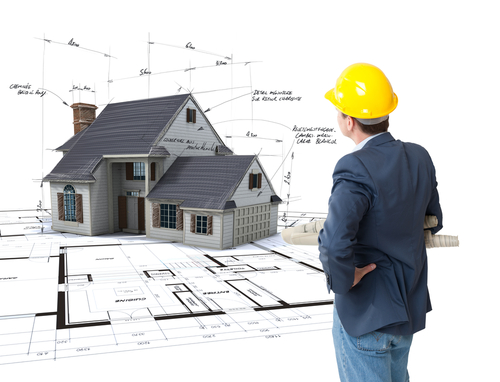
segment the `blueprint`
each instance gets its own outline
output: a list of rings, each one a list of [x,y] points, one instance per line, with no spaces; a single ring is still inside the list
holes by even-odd
[[[45,208],[51,208],[47,184],[41,188],[41,180],[63,156],[55,150],[74,134],[71,104],[78,102],[98,105],[98,113],[111,103],[192,92],[222,140],[238,155],[258,155],[281,200],[279,221],[290,226],[291,211],[326,212],[334,165],[355,146],[337,130],[336,111],[324,97],[344,68],[355,62],[371,62],[386,71],[400,101],[388,128],[396,139],[420,144],[428,150],[435,164],[445,221],[442,234],[460,235],[460,247],[429,250],[429,286],[433,311],[427,315],[426,329],[415,335],[408,366],[412,380],[490,381],[498,379],[498,350],[497,277],[489,275],[500,266],[500,252],[493,241],[480,238],[496,236],[500,211],[496,174],[498,130],[490,115],[498,108],[498,38],[500,31],[494,2],[401,2],[390,0],[379,2],[316,1],[295,8],[284,2],[251,2],[242,7],[233,2],[142,2],[117,7],[115,3],[7,2],[4,9],[1,96],[3,124],[0,133],[2,184],[0,210]],[[49,222],[41,233],[38,222],[18,226],[19,216],[4,222],[0,213],[0,368],[3,380],[34,381],[264,381],[338,381],[330,329],[333,294],[327,295],[314,247],[288,247],[278,236],[219,252],[121,234],[93,238],[51,232]],[[478,327],[481,335],[474,337],[474,351],[463,351],[463,330]],[[280,285],[296,276],[289,289]],[[6,223],[22,228],[14,233]]]
[[[1,236],[0,249],[0,364],[16,363],[74,357],[231,340],[257,338],[264,340],[279,338],[285,334],[308,331],[326,331],[331,328],[332,298],[326,291],[323,272],[313,248],[286,246],[279,235],[223,251],[212,250],[153,240],[137,235],[119,234],[90,237],[50,232],[40,234]]]

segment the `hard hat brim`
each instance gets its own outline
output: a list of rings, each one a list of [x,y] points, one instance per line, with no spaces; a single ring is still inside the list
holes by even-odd
[[[336,88],[334,88],[325,93],[325,98],[331,102],[339,111],[354,118],[363,119],[373,119],[382,117],[389,114],[395,110],[398,104],[398,99],[397,95],[393,92],[393,101],[391,107],[384,111],[383,113],[379,114],[355,112],[354,110],[349,110],[344,106],[339,103],[336,96]]]

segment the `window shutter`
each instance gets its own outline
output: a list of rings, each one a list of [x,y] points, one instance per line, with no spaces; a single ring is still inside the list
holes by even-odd
[[[64,208],[64,194],[62,193],[57,193],[57,201],[58,215],[58,219],[62,221],[66,220],[65,219]]]
[[[176,210],[176,230],[182,231],[183,229],[183,212],[180,208],[180,205],[177,205]]]
[[[191,214],[191,218],[190,231],[191,233],[195,233],[196,220],[196,216],[195,214]]]
[[[153,228],[160,228],[160,204],[158,203],[152,203],[152,224]]]
[[[154,162],[152,162],[150,168],[151,166],[151,173],[150,177],[151,181],[155,181],[156,169],[156,163]]]
[[[210,216],[210,214],[207,218],[207,235],[212,235],[213,233],[213,216]]]
[[[76,221],[79,223],[83,223],[83,207],[82,194],[75,194],[75,209]]]
[[[192,109],[188,108],[186,110],[186,122],[189,122],[196,123],[196,109]]]
[[[144,197],[139,197],[138,200],[138,229],[141,231],[145,231],[145,202]]]
[[[259,188],[259,190],[262,186],[262,173],[259,173],[258,176],[258,183],[257,188]]]
[[[119,227],[120,229],[127,228],[127,198],[124,196],[118,196],[118,207],[119,223]]]
[[[249,189],[253,189],[253,173],[250,173],[249,176]]]
[[[133,162],[126,162],[126,180],[133,180]]]

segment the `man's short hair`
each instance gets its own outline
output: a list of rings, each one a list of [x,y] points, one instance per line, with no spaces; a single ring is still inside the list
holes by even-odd
[[[369,125],[361,123],[358,118],[350,117],[354,119],[359,126],[362,132],[366,134],[373,135],[381,133],[387,131],[389,126],[389,118],[388,116],[386,120],[374,125]],[[346,114],[342,113],[343,117],[346,118],[347,116]]]

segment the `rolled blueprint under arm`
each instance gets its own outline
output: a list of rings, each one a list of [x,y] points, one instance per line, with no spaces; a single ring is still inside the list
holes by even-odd
[[[325,220],[323,219],[283,230],[281,233],[283,240],[287,243],[295,245],[318,245],[318,235],[323,226]],[[459,241],[457,236],[441,235],[433,235],[428,229],[424,233],[425,243],[427,248],[450,247],[455,247],[459,246]],[[436,216],[428,215],[425,217],[423,229],[427,229],[437,226],[438,222]]]

